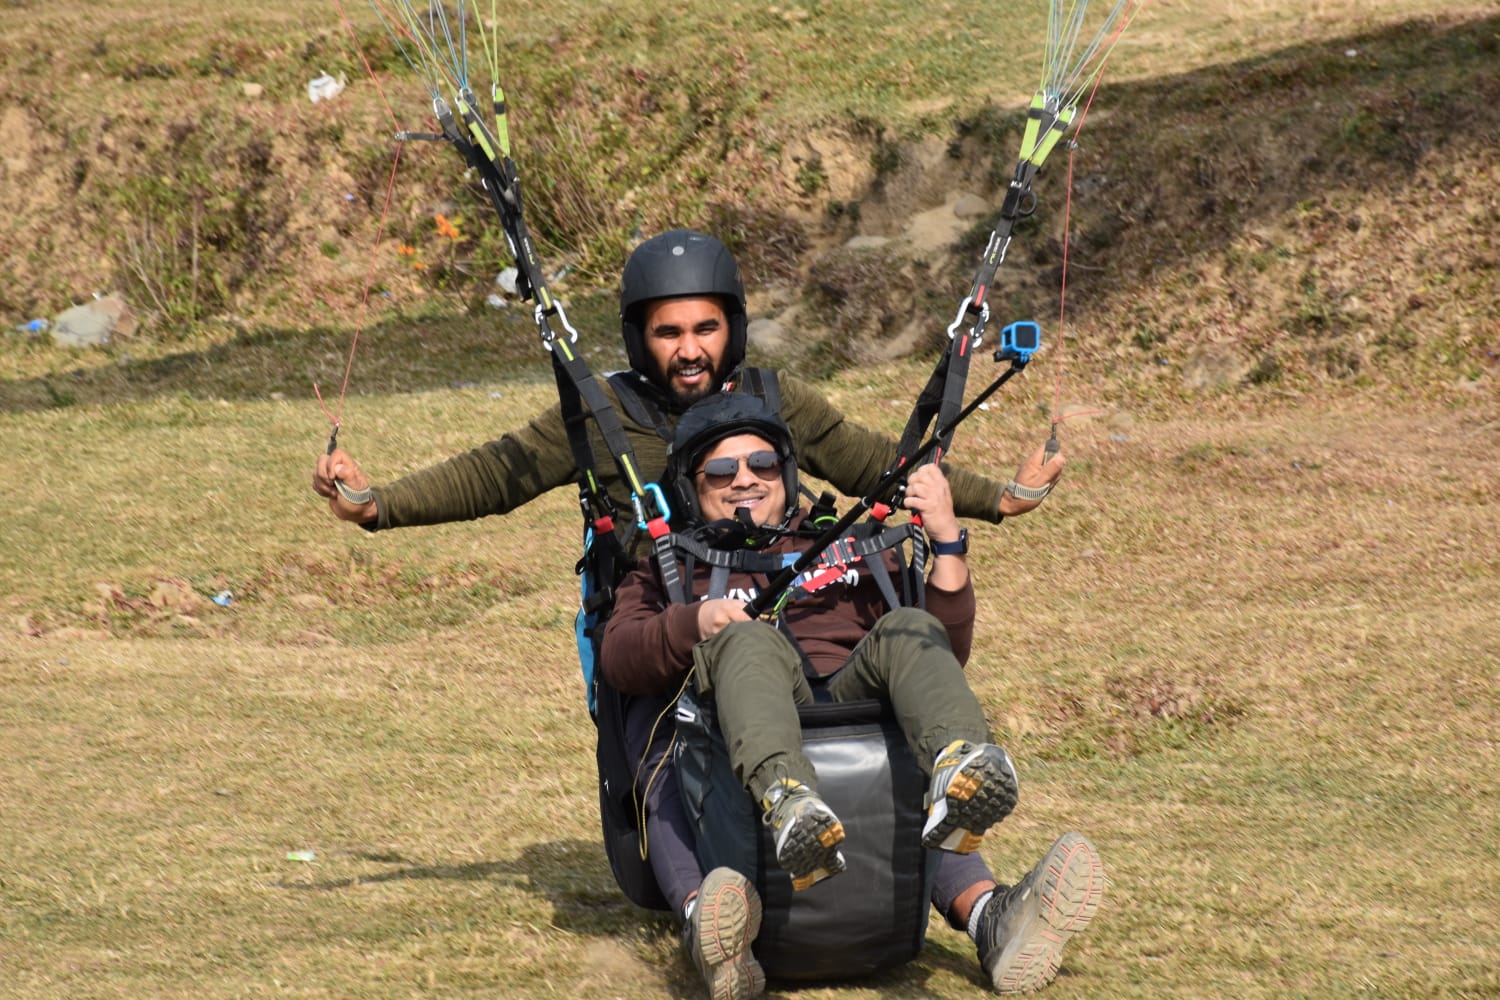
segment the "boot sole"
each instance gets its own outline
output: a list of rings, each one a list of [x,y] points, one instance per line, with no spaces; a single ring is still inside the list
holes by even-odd
[[[786,835],[777,845],[777,863],[790,874],[794,890],[805,890],[823,879],[845,871],[846,864],[839,847],[845,838],[844,826],[831,811],[824,807],[796,817]]]
[[[745,876],[732,869],[718,868],[706,875],[698,894],[698,923],[695,944],[701,965],[707,965],[706,976],[712,1000],[746,1000],[761,995],[765,988],[765,975],[751,949],[762,923],[762,903]]]
[[[931,803],[923,834],[923,847],[970,854],[979,848],[988,829],[1008,816],[1014,808],[1018,797],[1016,777],[1008,756],[998,757],[988,755],[975,758],[948,782],[944,797]]]
[[[1069,938],[1085,928],[1100,907],[1106,880],[1103,865],[1092,843],[1075,832],[1062,836],[1043,858],[1037,888],[1026,901],[1012,938],[989,971],[996,992],[1006,994],[1033,992],[1050,984],[1058,972],[1064,946]]]

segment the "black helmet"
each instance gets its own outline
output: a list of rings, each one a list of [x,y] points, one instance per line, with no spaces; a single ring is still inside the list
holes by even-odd
[[[729,250],[715,237],[689,230],[671,230],[645,241],[632,252],[621,273],[620,306],[622,333],[631,367],[655,383],[659,377],[645,348],[643,321],[645,304],[653,300],[678,297],[710,295],[722,297],[729,325],[729,341],[720,376],[739,367],[744,360],[747,325],[744,290],[738,266]]]
[[[786,495],[786,518],[797,510],[799,496],[797,470],[791,433],[786,423],[759,397],[743,392],[718,392],[701,399],[686,410],[677,424],[668,452],[668,458],[662,484],[669,496],[678,530],[702,524],[703,515],[698,503],[694,470],[703,454],[723,439],[739,434],[756,434],[770,442],[782,460],[782,477]]]

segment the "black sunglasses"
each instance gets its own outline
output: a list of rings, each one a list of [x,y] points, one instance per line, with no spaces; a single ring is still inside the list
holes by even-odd
[[[721,489],[732,485],[739,473],[740,459],[731,455],[708,460],[697,474],[702,475],[706,486],[712,489]],[[763,481],[773,481],[781,476],[782,458],[774,451],[762,450],[753,452],[745,457],[745,463],[752,472]]]

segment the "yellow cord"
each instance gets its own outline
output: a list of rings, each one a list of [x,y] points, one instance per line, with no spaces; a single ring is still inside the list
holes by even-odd
[[[640,781],[641,771],[645,764],[659,726],[668,713],[675,711],[677,702],[684,693],[691,677],[691,669],[684,678],[679,690],[653,722],[644,750],[635,770],[632,785],[639,835],[639,855],[642,860],[646,860],[648,855],[648,837],[646,827],[646,798],[657,777],[670,756],[677,739],[675,731],[666,749],[642,788]]]

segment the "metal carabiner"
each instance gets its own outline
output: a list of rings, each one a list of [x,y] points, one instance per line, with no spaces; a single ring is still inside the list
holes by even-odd
[[[576,344],[579,335],[576,329],[572,327],[560,302],[546,295],[553,305],[550,311],[540,301],[543,296],[539,296],[534,312],[534,319],[542,335],[543,345],[548,351],[552,351],[558,338],[547,321],[548,311],[555,313],[568,335],[567,339],[570,344]]]
[[[660,485],[654,482],[645,484],[643,488],[644,492],[653,496],[661,512],[662,520],[670,522],[671,516],[671,511]],[[642,530],[647,530],[648,527],[643,504],[639,495],[633,493],[631,500],[637,516],[637,527]]]
[[[947,327],[947,337],[952,340],[963,321],[970,305],[973,300],[973,296],[967,296],[960,304],[953,323]],[[973,342],[971,346],[977,348],[982,340],[984,326],[988,321],[990,313],[988,302],[986,301],[980,305],[980,322],[976,324],[975,329],[971,336]]]

